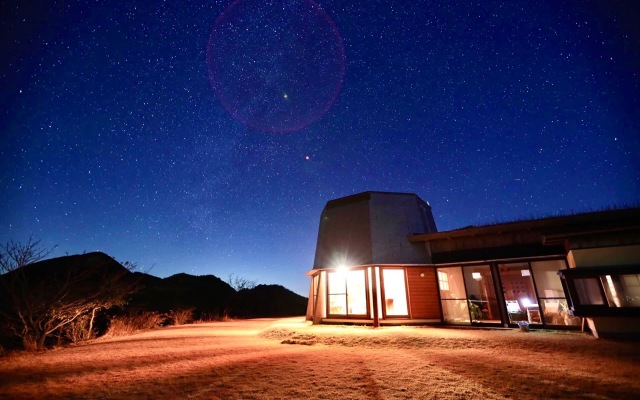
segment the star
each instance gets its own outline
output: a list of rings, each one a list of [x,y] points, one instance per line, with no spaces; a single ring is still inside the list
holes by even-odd
[[[632,1],[607,2],[606,6],[579,6],[569,2],[548,2],[542,8],[532,3],[482,2],[482,6],[461,6],[454,2],[405,2],[398,0],[367,3],[367,7],[341,6],[350,2],[323,1],[323,11],[311,1],[280,2],[255,0],[229,1],[193,0],[192,12],[169,13],[159,4],[160,24],[153,13],[124,14],[112,1],[81,19],[82,7],[45,9],[55,23],[43,35],[38,24],[44,12],[33,7],[12,8],[3,58],[0,126],[4,126],[0,145],[1,241],[23,240],[36,230],[48,244],[65,244],[53,256],[80,253],[86,249],[107,248],[111,256],[153,266],[160,277],[188,271],[224,277],[242,268],[248,278],[281,285],[308,296],[307,272],[314,261],[319,216],[327,201],[368,190],[413,192],[432,204],[439,230],[636,203],[640,189],[638,177],[640,85],[632,63],[640,56],[640,43],[633,37],[637,12]],[[104,21],[118,22],[115,36],[137,38],[125,46],[104,32]],[[503,21],[519,21],[523,27],[507,26],[506,40]],[[171,46],[165,46],[169,27],[183,27],[170,33]],[[24,42],[44,51],[24,52]],[[322,156],[312,165],[308,150]],[[86,235],[89,223],[96,226],[96,235]],[[261,230],[253,229],[259,214]],[[127,95],[134,84],[136,96]],[[484,18],[468,18],[470,12]],[[74,199],[67,211],[66,199]]]

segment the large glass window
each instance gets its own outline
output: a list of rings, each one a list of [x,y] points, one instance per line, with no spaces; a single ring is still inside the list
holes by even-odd
[[[492,275],[490,266],[486,265],[480,266],[469,266],[463,268],[469,311],[473,322],[488,323],[501,323]]]
[[[552,325],[580,325],[580,319],[572,316],[569,312],[567,303],[562,286],[558,271],[566,268],[566,264],[564,260],[550,260],[546,261],[541,261],[531,262],[531,267],[537,290],[539,301],[542,308],[542,316],[545,323]]]
[[[446,268],[438,268],[437,272],[444,322],[454,324],[470,324],[469,313],[466,296],[462,271],[462,267],[450,267]]]
[[[328,272],[328,315],[358,316],[364,316],[368,314],[367,309],[367,292],[365,276],[365,270],[361,269],[357,270]]]
[[[510,323],[514,323],[520,321],[526,321],[530,323],[541,324],[542,318],[536,293],[535,293],[531,270],[528,263],[515,263],[513,264],[503,264],[499,265],[500,278],[502,283],[503,291]]]
[[[612,266],[565,269],[558,272],[570,296],[568,300],[572,314],[580,317],[603,316],[638,316],[640,304],[640,265],[627,265],[623,266]]]
[[[406,290],[405,273],[404,269],[382,269],[383,282],[384,288],[384,294],[385,316],[408,316],[407,294]]]

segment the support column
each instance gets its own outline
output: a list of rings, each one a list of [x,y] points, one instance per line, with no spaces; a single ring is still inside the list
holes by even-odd
[[[317,274],[317,284],[316,282],[314,301],[313,319],[312,324],[316,325],[321,323],[323,316],[323,309],[325,306],[325,298],[326,294],[323,288],[325,284],[325,280],[326,272],[322,271]]]
[[[372,270],[372,285],[373,307],[373,327],[376,328],[380,326],[379,322],[378,301],[378,290],[377,273],[375,265]]]
[[[504,327],[508,327],[510,322],[508,313],[506,309],[506,303],[504,295],[503,288],[501,280],[500,273],[498,265],[494,263],[495,264],[490,264],[490,269],[491,271],[496,299],[498,306],[498,312],[500,316],[501,322]]]

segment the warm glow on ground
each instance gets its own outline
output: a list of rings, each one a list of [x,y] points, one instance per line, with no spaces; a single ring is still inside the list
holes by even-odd
[[[19,353],[3,358],[0,363],[0,398],[93,398],[302,399],[453,399],[634,398],[640,393],[639,368],[640,351],[636,343],[599,340],[579,333],[540,331],[527,333],[514,330],[485,330],[420,327],[403,327],[311,326],[301,318],[276,320],[266,319],[170,327],[126,337],[99,340],[80,346],[58,349],[41,353]]]

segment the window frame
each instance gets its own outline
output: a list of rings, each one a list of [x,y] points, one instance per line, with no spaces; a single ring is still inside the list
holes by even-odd
[[[411,318],[410,301],[408,280],[406,268],[380,267],[380,274],[381,300],[381,304],[383,319],[404,319]],[[399,270],[403,271],[406,305],[407,310],[407,314],[398,314],[388,315],[386,308],[387,295],[385,285],[384,270]]]
[[[366,314],[349,314],[348,274],[346,275],[344,280],[345,284],[344,291],[346,310],[346,314],[332,314],[330,311],[330,296],[335,295],[342,295],[342,293],[338,293],[332,294],[330,291],[329,280],[329,274],[341,272],[337,270],[333,271],[327,271],[326,288],[326,314],[328,318],[343,318],[364,319],[369,318],[371,312],[370,308],[369,289],[369,280],[366,268],[352,268],[346,272],[359,271],[363,271],[363,275],[365,290]]]
[[[636,274],[640,274],[640,265],[630,265],[626,266],[613,266],[582,268],[571,268],[558,271],[568,302],[570,313],[575,316],[582,317],[640,317],[640,307],[635,306],[617,307],[610,306],[606,292],[604,288],[602,278],[608,275],[613,276]],[[579,279],[594,279],[597,281],[601,296],[605,304],[581,304],[575,281]]]

